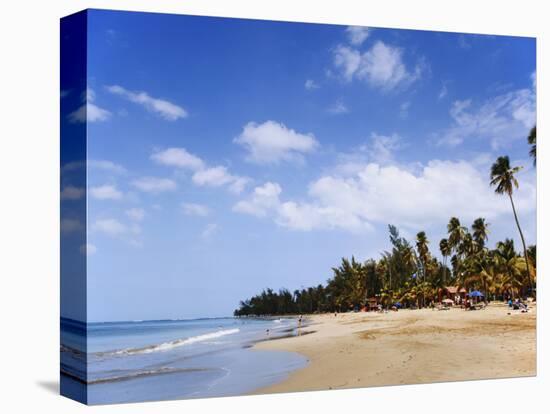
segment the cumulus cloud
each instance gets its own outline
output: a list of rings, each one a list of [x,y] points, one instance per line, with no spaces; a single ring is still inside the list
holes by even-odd
[[[210,211],[208,207],[207,206],[195,203],[189,203],[186,202],[182,203],[182,209],[184,213],[185,214],[191,216],[196,216],[205,217],[209,215]]]
[[[370,224],[361,221],[338,208],[311,203],[304,202],[282,201],[280,197],[282,190],[278,183],[268,182],[263,185],[256,187],[251,195],[248,199],[240,201],[233,206],[233,211],[258,217],[263,217],[270,216],[280,226],[295,230],[308,231],[315,229],[333,229],[337,228],[353,231],[370,228]]]
[[[372,133],[368,142],[360,147],[360,150],[367,154],[370,161],[380,164],[387,164],[393,161],[395,152],[403,147],[403,140],[398,134],[384,135],[376,133]]]
[[[60,196],[61,196],[61,200],[76,200],[81,198],[84,196],[85,192],[84,188],[67,185],[62,190]]]
[[[124,167],[118,164],[111,161],[105,160],[88,160],[88,167],[109,172],[117,174],[124,174],[128,171]]]
[[[87,164],[83,161],[72,161],[64,164],[61,169],[61,173],[68,173],[73,171],[77,171],[83,169],[87,166],[94,169],[101,170],[111,173],[116,174],[125,174],[127,171],[123,166],[107,160],[88,160]]]
[[[245,177],[235,176],[229,173],[226,167],[222,166],[217,166],[215,167],[205,168],[194,173],[192,177],[193,183],[199,186],[218,187],[227,186],[230,191],[237,194],[243,191],[250,180]]]
[[[313,80],[311,79],[307,79],[305,82],[304,86],[306,90],[312,90],[319,89],[320,86]]]
[[[443,83],[439,93],[438,95],[438,99],[440,100],[447,96],[448,92],[447,84],[445,83]]]
[[[263,185],[255,188],[252,194],[248,199],[240,201],[234,205],[233,210],[237,212],[253,215],[259,217],[263,217],[273,210],[277,209],[280,203],[279,196],[282,190],[278,183],[268,182]]]
[[[284,124],[273,121],[267,121],[261,124],[250,122],[244,126],[242,133],[234,139],[234,142],[244,147],[248,151],[247,160],[254,163],[263,164],[274,164],[284,161],[303,161],[303,154],[312,153],[319,145],[313,134],[305,134],[297,132],[293,129],[287,128]]]
[[[109,92],[122,97],[132,102],[143,106],[149,111],[158,115],[162,118],[169,121],[174,121],[182,118],[186,118],[188,115],[187,111],[182,107],[166,100],[152,97],[146,92],[141,91],[137,92],[128,90],[118,85],[106,86]]]
[[[91,227],[91,229],[95,231],[100,232],[113,237],[122,235],[128,232],[129,229],[122,223],[115,219],[108,218],[106,219],[99,219],[95,221]]]
[[[192,181],[195,185],[201,186],[218,187],[224,186],[231,192],[237,194],[242,192],[251,180],[247,177],[240,176],[231,174],[225,166],[216,166],[210,167],[199,157],[190,153],[184,148],[168,148],[168,149],[155,152],[150,156],[152,160],[162,165],[189,170],[193,172]]]
[[[167,178],[161,178],[153,177],[145,176],[147,177],[142,177],[131,182],[134,187],[143,192],[156,194],[164,192],[173,191],[177,188],[175,181]]]
[[[334,50],[334,65],[340,72],[345,81],[351,81],[355,79],[365,81],[370,85],[387,91],[401,87],[405,87],[420,79],[425,68],[425,64],[421,59],[412,70],[408,68],[403,60],[403,50],[399,48],[388,45],[381,41],[377,41],[372,47],[365,52],[362,52],[352,47],[341,45]]]
[[[349,112],[349,110],[342,100],[338,100],[326,110],[330,113],[335,115],[347,113]]]
[[[82,98],[83,104],[76,110],[68,115],[69,122],[75,123],[96,122],[104,121],[110,118],[111,114],[109,111],[98,106],[94,103],[95,99],[95,92],[91,88],[87,88],[89,89],[83,94]]]
[[[405,166],[395,165],[382,166],[376,163],[367,163],[353,176],[325,175],[310,183],[308,191],[309,200],[303,201],[283,200],[281,187],[275,183],[267,183],[263,186],[257,187],[249,198],[234,205],[233,211],[261,217],[270,217],[280,226],[295,230],[307,231],[318,229],[339,229],[352,232],[362,232],[370,230],[373,224],[384,224],[391,223],[413,229],[443,224],[452,216],[457,216],[469,221],[481,216],[491,220],[510,213],[510,206],[488,186],[486,168],[481,170],[473,164],[466,161],[450,161],[432,160],[414,172]],[[525,175],[522,179],[522,185],[516,196],[516,204],[525,213],[532,212],[536,205],[536,189],[534,175]]]
[[[356,26],[349,26],[346,30],[346,35],[347,33],[349,43],[355,46],[359,46],[367,39],[370,34],[370,30],[368,27]]]
[[[101,200],[120,200],[123,196],[121,192],[113,185],[103,185],[90,188],[90,195],[94,198]]]
[[[97,251],[97,247],[94,245],[90,243],[86,243],[88,244],[81,245],[79,250],[81,254],[89,256],[94,255]]]
[[[125,213],[131,220],[136,221],[138,222],[143,220],[145,216],[145,210],[141,208],[133,208],[126,210]]]
[[[536,97],[534,91],[530,89],[521,89],[508,92],[489,99],[479,105],[475,105],[471,99],[454,101],[450,110],[452,125],[437,136],[437,141],[439,145],[457,146],[467,139],[486,140],[490,142],[493,149],[497,149],[519,139],[525,139],[530,129],[536,124]]]
[[[168,149],[156,152],[151,155],[152,160],[162,165],[188,169],[195,171],[204,168],[204,163],[202,159],[190,153],[184,148],[168,148]]]

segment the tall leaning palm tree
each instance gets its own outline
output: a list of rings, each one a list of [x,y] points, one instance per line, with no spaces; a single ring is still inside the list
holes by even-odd
[[[523,167],[512,167],[508,156],[500,156],[491,167],[491,178],[490,185],[496,186],[495,193],[503,195],[504,194],[508,195],[510,200],[515,220],[520,236],[522,243],[526,265],[527,277],[531,294],[534,294],[533,290],[526,245],[517,214],[513,199],[513,194],[514,188],[519,188],[519,184],[515,176]]]
[[[534,165],[536,165],[536,126],[534,126],[531,130],[528,137],[528,142],[531,146],[530,152],[529,153],[533,160]]]

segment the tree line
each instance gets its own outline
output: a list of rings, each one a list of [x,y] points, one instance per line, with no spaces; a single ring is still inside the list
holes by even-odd
[[[514,190],[520,187],[516,176],[522,167],[512,167],[508,156],[500,156],[490,169],[490,184],[497,194],[504,195],[509,199],[522,245],[522,254],[517,251],[512,238],[497,242],[493,250],[487,247],[490,226],[484,218],[477,218],[468,228],[456,217],[451,217],[447,225],[447,236],[437,244],[442,260],[435,257],[430,248],[430,241],[424,231],[418,232],[414,240],[410,241],[401,236],[396,226],[388,225],[390,249],[383,252],[378,260],[371,259],[361,262],[353,258],[343,258],[339,266],[332,268],[332,276],[325,284],[293,291],[284,288],[277,291],[265,289],[259,294],[240,302],[239,308],[234,311],[234,316],[255,315],[278,315],[323,312],[343,312],[363,307],[369,298],[375,297],[377,302],[387,307],[399,302],[403,307],[424,307],[441,299],[447,286],[483,291],[485,300],[535,296],[536,290],[536,245],[526,246],[513,197]],[[536,165],[536,126],[529,133],[530,154]]]

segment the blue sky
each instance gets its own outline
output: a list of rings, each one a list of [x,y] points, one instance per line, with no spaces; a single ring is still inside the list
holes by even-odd
[[[92,11],[88,17],[88,91],[67,90],[62,94],[80,99],[66,118],[74,125],[88,119],[88,318],[93,321],[196,317],[230,315],[240,301],[266,287],[293,289],[325,282],[342,256],[375,257],[388,246],[387,224],[396,224],[410,240],[419,230],[426,230],[435,253],[449,217],[456,214],[467,225],[481,215],[491,223],[490,245],[505,237],[518,238],[508,200],[495,196],[488,184],[489,167],[498,155],[508,154],[514,164],[523,165],[516,201],[528,244],[536,243],[536,213],[535,172],[528,154],[526,135],[535,122],[535,39],[525,38],[182,16],[157,14]],[[64,202],[73,202],[83,194],[66,178]]]

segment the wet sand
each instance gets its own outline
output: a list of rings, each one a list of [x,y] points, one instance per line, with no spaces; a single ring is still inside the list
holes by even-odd
[[[382,313],[357,313],[314,315],[308,317],[310,324],[302,330],[306,335],[263,342],[254,345],[255,349],[290,351],[305,355],[310,362],[305,368],[293,373],[283,382],[257,390],[255,394],[268,393],[336,389],[376,386],[530,376],[536,375],[536,306],[529,313],[511,312],[505,304],[495,303],[482,310],[470,311],[455,309],[443,311],[427,309]]]

